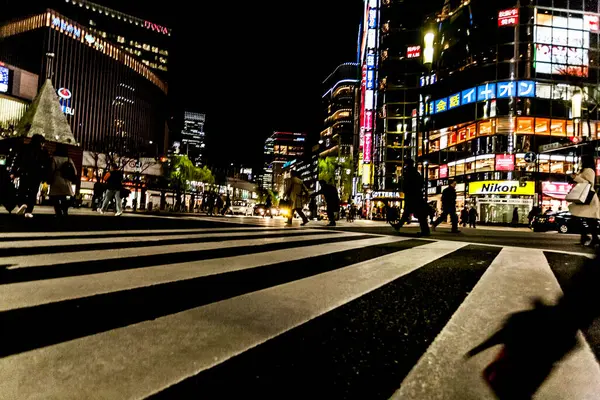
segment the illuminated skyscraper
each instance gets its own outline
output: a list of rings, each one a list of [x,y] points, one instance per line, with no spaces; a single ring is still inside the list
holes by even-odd
[[[188,155],[189,158],[198,166],[205,164],[204,153],[206,144],[205,139],[204,125],[205,121],[205,114],[203,114],[192,112],[185,112],[184,119],[184,127],[182,131],[182,147],[181,152]]]

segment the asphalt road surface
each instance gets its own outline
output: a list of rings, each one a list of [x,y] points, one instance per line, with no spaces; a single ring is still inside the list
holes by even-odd
[[[531,233],[524,230],[465,229],[458,237],[441,228],[429,239],[417,239],[415,227],[398,234],[385,225],[360,222],[327,229],[322,222],[303,227],[286,227],[280,219],[177,217],[74,215],[66,223],[41,212],[30,221],[0,213],[0,399],[55,398],[59,399],[200,398],[205,399],[270,398],[353,399],[493,399],[481,378],[481,372],[499,350],[495,347],[468,361],[463,354],[496,330],[508,313],[528,308],[535,296],[552,301],[588,256],[586,249],[576,246],[577,236]],[[596,399],[600,390],[600,329],[596,325],[581,335],[579,348],[562,362],[537,395],[541,399]]]

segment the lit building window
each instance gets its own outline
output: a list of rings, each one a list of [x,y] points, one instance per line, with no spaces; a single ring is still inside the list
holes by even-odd
[[[125,38],[121,36],[118,36],[117,38],[117,42],[120,43],[125,43]]]
[[[166,64],[167,63],[167,59],[163,57],[159,57],[159,60],[162,64]]]
[[[146,44],[143,44],[142,47],[144,50],[149,51],[150,51],[150,45]]]
[[[154,46],[153,47],[152,45],[151,50],[153,53],[158,53],[158,49],[159,51],[158,47]]]

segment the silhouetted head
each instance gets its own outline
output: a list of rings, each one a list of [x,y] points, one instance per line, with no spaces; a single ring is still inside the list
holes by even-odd
[[[457,182],[454,180],[450,180],[449,182],[449,186],[454,187],[452,188],[456,188]]]
[[[66,144],[62,143],[57,143],[56,148],[53,154],[55,156],[64,157],[68,157],[68,148]]]
[[[414,167],[414,161],[411,159],[405,159],[404,162],[404,167],[406,168],[410,168]]]
[[[595,171],[595,166],[594,157],[591,155],[584,155],[581,160],[582,168],[583,169],[589,168]]]
[[[319,181],[319,185],[322,187],[328,183],[324,180],[322,179],[320,180]]]
[[[36,147],[34,148],[39,148],[41,149],[45,144],[46,140],[43,135],[39,134],[34,134],[36,135],[33,135],[30,142],[31,146]]]

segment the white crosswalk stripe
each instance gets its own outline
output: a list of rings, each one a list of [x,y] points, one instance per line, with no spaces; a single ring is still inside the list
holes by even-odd
[[[1,235],[0,249],[0,324],[12,324],[0,334],[0,399],[58,398],[63,399],[99,398],[114,399],[151,397],[220,366],[229,366],[240,356],[269,345],[277,338],[283,338],[314,323],[318,328],[309,335],[336,334],[322,321],[352,322],[330,313],[341,310],[365,319],[356,301],[365,301],[377,311],[376,296],[385,293],[386,302],[401,302],[405,308],[418,300],[443,305],[451,298],[420,299],[407,293],[431,286],[433,293],[447,285],[459,285],[460,300],[442,312],[440,328],[431,334],[431,345],[425,347],[398,382],[390,378],[387,396],[403,399],[430,399],[491,398],[479,376],[490,355],[465,362],[461,355],[496,329],[508,313],[527,307],[530,296],[538,295],[550,300],[561,292],[542,250],[493,249],[479,261],[469,261],[469,257],[485,248],[462,242],[432,241],[326,230],[266,227],[232,227],[209,229],[68,233],[20,233]],[[561,398],[586,398],[600,391],[600,369],[582,335],[583,346],[563,365],[542,390],[566,394]],[[454,259],[467,263],[463,270],[474,271],[475,281],[445,275]],[[58,318],[57,324],[41,330],[35,318]],[[401,320],[400,314],[376,317]],[[451,272],[462,277],[460,265]],[[398,293],[393,285],[406,283]]]

